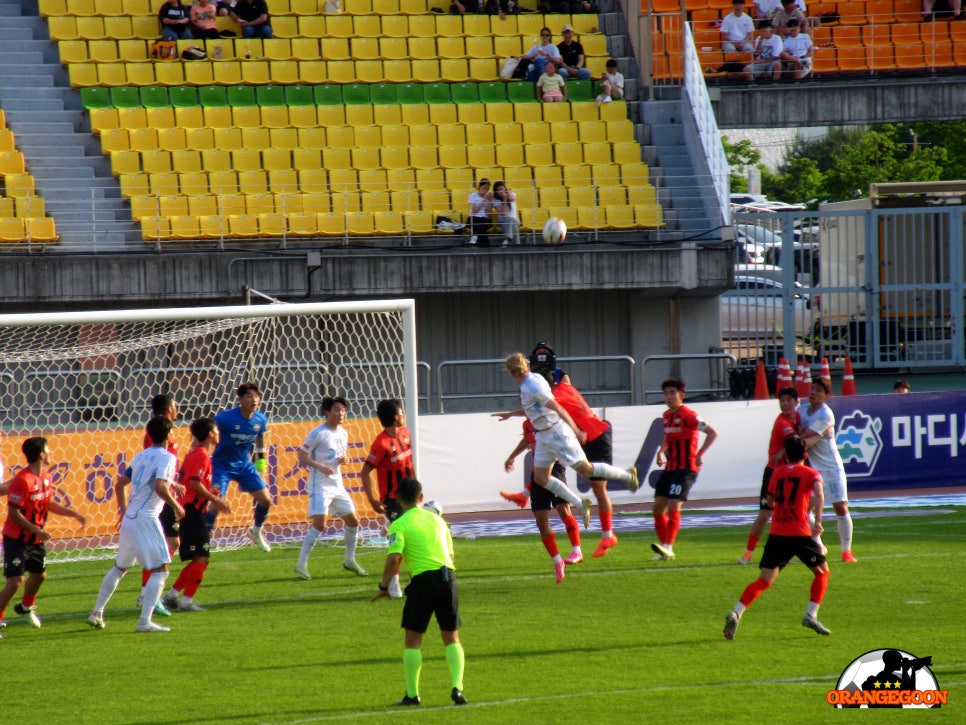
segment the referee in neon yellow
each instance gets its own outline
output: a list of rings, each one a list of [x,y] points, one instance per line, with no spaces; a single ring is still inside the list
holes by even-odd
[[[455,705],[468,704],[463,692],[464,653],[458,637],[460,622],[452,540],[449,528],[439,515],[420,506],[423,499],[422,485],[416,478],[405,478],[398,484],[397,499],[404,513],[393,521],[388,530],[389,551],[378,592],[370,601],[389,596],[389,583],[404,558],[413,577],[405,590],[406,600],[401,621],[405,632],[404,667],[407,693],[397,704],[404,706],[420,706],[419,680],[422,663],[421,645],[431,617],[435,614],[445,648],[445,656],[452,679],[451,699]]]

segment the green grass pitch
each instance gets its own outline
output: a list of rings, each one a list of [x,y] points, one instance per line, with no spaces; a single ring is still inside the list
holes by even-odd
[[[456,541],[466,662],[465,691],[471,705],[457,709],[449,703],[450,682],[435,621],[424,639],[420,708],[403,711],[390,705],[403,695],[401,601],[370,603],[385,556],[384,550],[362,549],[358,558],[371,574],[360,579],[341,571],[342,549],[317,547],[309,566],[315,579],[301,582],[291,571],[298,552],[294,547],[217,553],[196,599],[208,612],[172,615],[170,634],[134,634],[140,572],[130,571],[106,611],[107,629],[92,631],[85,622],[108,561],[51,565],[37,605],[44,627],[34,631],[9,608],[0,657],[8,713],[25,722],[83,724],[372,722],[390,717],[395,721],[437,723],[749,723],[854,723],[872,716],[833,708],[824,701],[843,669],[855,658],[872,649],[896,648],[933,658],[932,672],[950,697],[946,708],[908,716],[917,721],[963,721],[966,685],[966,509],[947,506],[910,515],[855,518],[856,565],[840,564],[833,515],[827,516],[833,569],[820,617],[833,633],[823,638],[801,626],[812,575],[800,564],[792,564],[746,613],[733,643],[722,639],[724,617],[758,569],[736,565],[748,534],[745,527],[682,529],[673,562],[651,562],[648,533],[622,534],[619,546],[603,559],[590,559],[599,533],[584,535],[585,561],[556,586],[550,561],[536,536]],[[566,535],[558,534],[558,543],[567,551]]]

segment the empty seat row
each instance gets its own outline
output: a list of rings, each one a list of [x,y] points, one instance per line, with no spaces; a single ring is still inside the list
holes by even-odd
[[[38,7],[40,15],[44,17],[69,15],[82,16],[112,16],[150,14],[157,9],[157,3],[150,0],[39,0]],[[358,14],[374,14],[396,15],[400,13],[423,14],[427,13],[431,4],[428,0],[353,0],[343,12]],[[273,16],[296,15],[316,15],[325,12],[325,0],[272,0],[270,9]]]
[[[509,84],[498,81],[480,83],[330,84],[280,86],[276,85],[190,86],[94,86],[81,88],[82,107],[90,111],[105,109],[168,108],[263,106],[287,106],[291,108],[311,106],[365,106],[382,107],[378,112],[383,118],[397,118],[401,115],[437,113],[454,122],[457,114],[477,115],[475,107],[484,105],[486,114],[498,115],[501,120],[512,120],[515,111],[524,114],[529,119],[539,115],[533,107],[542,108],[546,120],[614,120],[626,118],[626,103],[622,101],[602,105],[599,109],[590,101],[599,88],[591,81],[569,82],[569,103],[542,104],[536,101],[533,83],[522,81]],[[448,106],[444,109],[412,108],[424,104]],[[364,114],[366,109],[347,109],[345,113]],[[331,113],[331,108],[318,113]]]
[[[55,229],[54,220],[48,217],[6,217],[0,216],[0,242],[55,242],[59,239]]]
[[[520,36],[493,37],[444,38],[359,38],[355,39],[277,38],[268,40],[239,38],[214,40],[180,40],[176,43],[179,54],[189,47],[203,45],[210,60],[378,60],[418,60],[502,58],[524,54],[537,40]],[[151,39],[106,39],[90,40],[59,40],[58,48],[62,65],[79,62],[138,62],[151,60]],[[606,36],[597,34],[583,36],[581,40],[587,58],[607,56]]]
[[[378,16],[322,15],[279,16],[273,13],[270,20],[275,38],[355,38],[406,37],[443,38],[520,36],[526,38],[539,38],[540,28],[549,27],[557,39],[563,25],[571,25],[578,36],[587,36],[598,32],[599,22],[597,15],[543,15],[539,14],[511,15],[500,21],[499,16],[433,14],[387,17]],[[161,35],[156,13],[130,16],[48,16],[47,21],[51,40],[152,39]],[[241,35],[240,28],[230,17],[217,17],[218,28]]]
[[[499,167],[494,165],[477,169],[466,167],[415,169],[410,168],[357,170],[353,169],[310,169],[261,172],[157,172],[148,174],[141,172],[121,173],[118,178],[122,194],[126,197],[226,194],[303,193],[322,194],[345,191],[378,192],[382,191],[403,192],[448,191],[455,194],[468,194],[478,176],[504,180],[514,189],[524,193],[526,189],[546,190],[570,186],[627,187],[630,200],[637,202],[656,202],[656,192],[649,182],[649,169],[644,163],[636,162],[625,164],[604,164],[533,167]]]

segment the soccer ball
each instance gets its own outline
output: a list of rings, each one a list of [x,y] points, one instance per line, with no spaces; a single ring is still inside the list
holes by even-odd
[[[442,516],[443,514],[443,508],[440,502],[435,500],[429,500],[431,501],[426,501],[422,504],[422,508],[437,514],[437,515]]]
[[[563,242],[566,237],[567,231],[567,227],[565,223],[562,219],[555,217],[548,219],[543,228],[542,234],[545,241],[549,244],[557,244]]]

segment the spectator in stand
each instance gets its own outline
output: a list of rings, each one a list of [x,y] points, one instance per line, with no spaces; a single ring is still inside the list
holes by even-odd
[[[598,109],[603,104],[624,98],[624,76],[617,70],[618,64],[615,59],[609,59],[606,64],[606,70],[601,79],[601,92],[595,100]]]
[[[807,23],[806,17],[803,11],[796,6],[796,0],[782,0],[782,8],[777,12],[773,18],[773,24],[778,35],[783,38],[789,34],[788,26],[790,20],[794,19],[798,21],[800,27],[806,27]]]
[[[528,81],[535,82],[543,73],[549,60],[557,63],[560,59],[560,50],[551,42],[552,34],[548,27],[543,27],[540,32],[541,39],[539,44],[532,47],[525,55],[521,56],[520,60],[527,59],[530,63],[527,71]]]
[[[490,213],[493,201],[493,194],[490,190],[490,183],[488,179],[484,178],[479,181],[477,189],[469,195],[470,217],[470,226],[471,236],[467,244],[472,246],[477,244],[482,247],[489,247],[489,239],[487,231],[491,225]]]
[[[591,80],[591,71],[584,66],[585,58],[583,46],[574,39],[574,32],[572,26],[568,24],[562,27],[563,42],[557,45],[561,58],[559,73],[568,79],[575,78],[579,80]]]
[[[910,393],[911,389],[910,383],[906,380],[902,379],[895,383],[894,388],[894,394],[906,394]]]
[[[571,12],[574,14],[586,14],[590,13],[597,14],[600,12],[598,5],[590,0],[575,0],[571,2]]]
[[[546,63],[544,71],[536,83],[535,90],[536,96],[538,101],[547,102],[562,102],[567,100],[566,82],[562,76],[558,73],[554,61],[550,61]]]
[[[744,67],[743,73],[746,81],[751,82],[758,78],[777,82],[781,78],[782,64],[780,59],[783,49],[783,44],[781,39],[774,35],[772,21],[766,18],[758,20],[759,33],[754,42],[752,63]]]
[[[743,51],[752,52],[752,38],[754,34],[754,25],[750,16],[744,13],[744,0],[733,0],[733,11],[723,18],[720,29],[722,36],[722,48],[725,53]]]
[[[235,5],[238,0],[217,0],[217,14],[220,16],[229,16]]]
[[[450,14],[456,14],[463,15],[467,13],[480,13],[480,6],[477,0],[451,0],[449,10]]]
[[[238,23],[242,30],[242,37],[247,38],[273,39],[273,30],[270,24],[267,4],[265,0],[238,0],[231,12],[231,16]]]
[[[503,181],[497,181],[494,185],[494,192],[493,207],[497,214],[498,222],[502,229],[504,238],[501,246],[506,247],[511,243],[515,245],[520,245],[519,220],[517,215],[516,194],[509,189]]]
[[[962,0],[939,0],[940,7],[936,8],[936,0],[923,0],[922,7],[922,11],[923,21],[928,22],[938,18],[959,19],[964,19],[962,12]]]
[[[800,22],[793,18],[788,21],[789,34],[784,41],[781,56],[785,73],[792,73],[792,78],[797,81],[803,79],[811,73],[812,67],[812,42],[809,35],[801,32]]]
[[[192,33],[195,38],[215,39],[219,39],[221,36],[216,23],[216,17],[218,13],[218,7],[210,0],[199,0],[196,4],[192,5],[190,9],[190,16],[192,27]]]
[[[508,14],[520,14],[520,8],[519,3],[515,0],[488,0],[485,4],[484,13],[492,15],[499,15],[500,19],[505,19]]]
[[[754,0],[755,15],[755,19],[759,21],[763,19],[773,19],[775,15],[781,8],[781,0]]]
[[[167,41],[175,41],[181,39],[192,39],[190,13],[189,8],[181,4],[179,0],[165,0],[160,9],[158,16],[161,27],[161,39]]]

